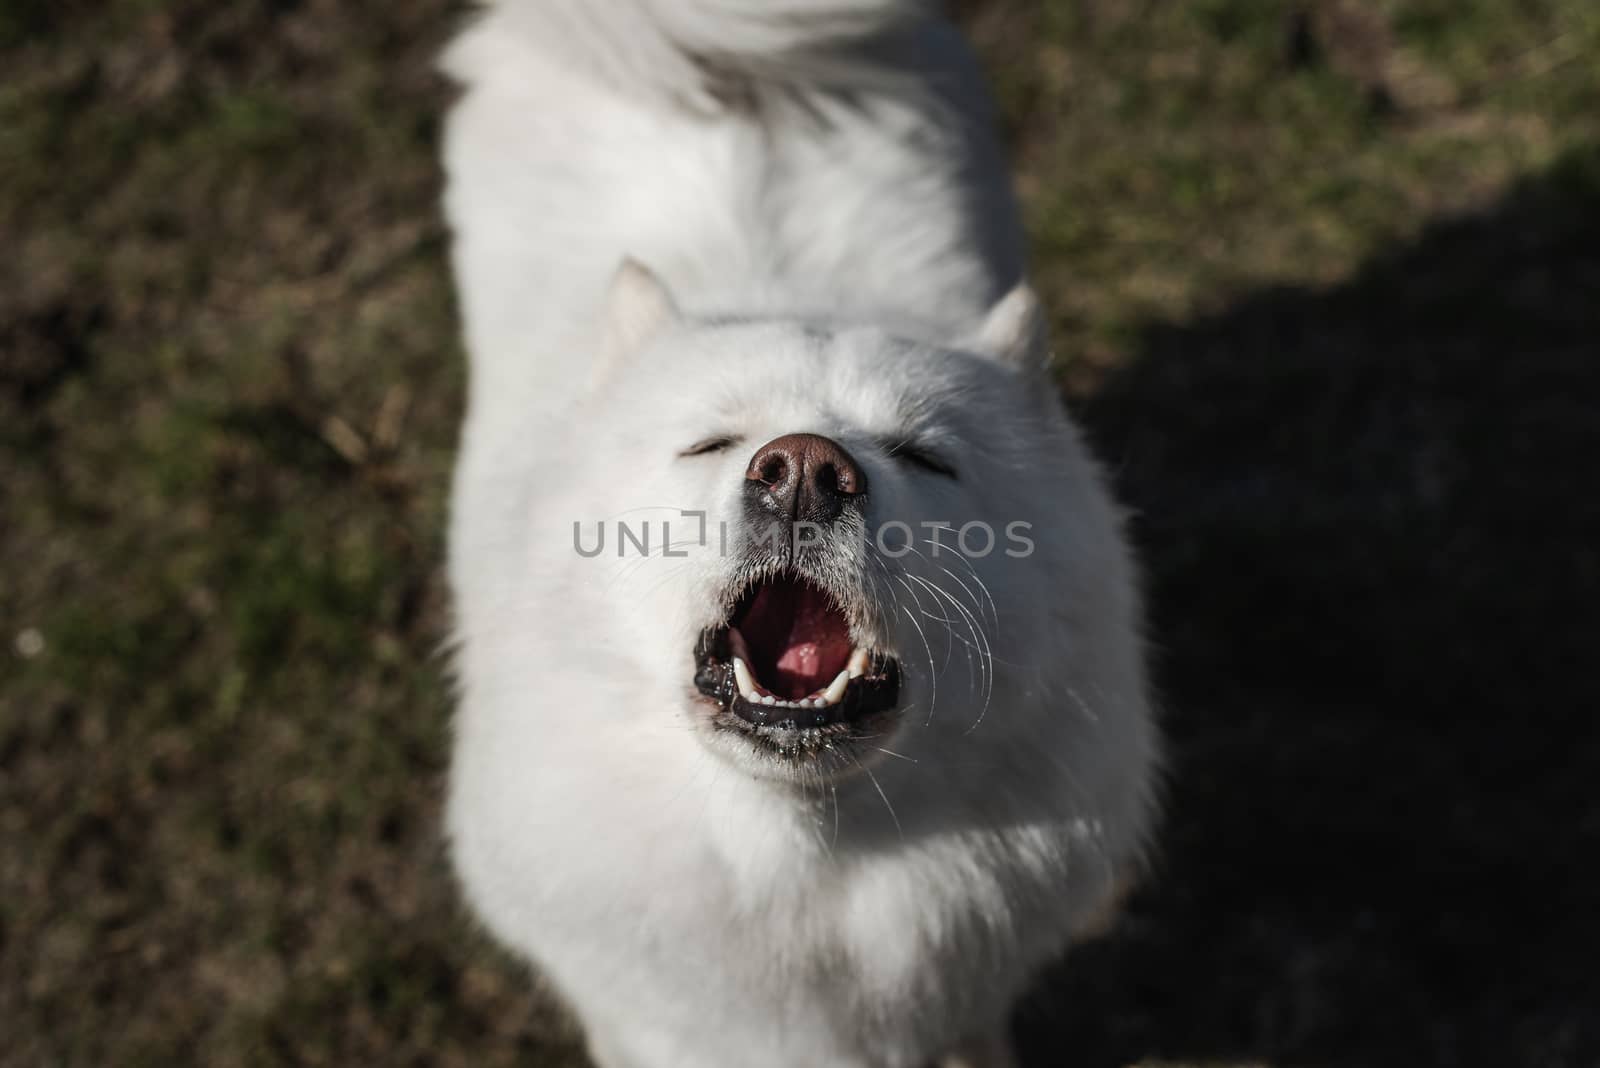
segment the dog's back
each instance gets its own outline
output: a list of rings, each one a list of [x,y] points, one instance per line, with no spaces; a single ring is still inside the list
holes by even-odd
[[[1009,183],[992,135],[987,99],[966,44],[924,3],[890,0],[500,0],[447,53],[445,68],[468,89],[449,122],[445,156],[450,179],[447,203],[474,367],[474,402],[484,408],[560,412],[586,375],[566,362],[589,348],[605,285],[624,255],[649,263],[691,313],[825,313],[832,319],[901,320],[907,328],[961,337],[1022,274],[1022,243]]]

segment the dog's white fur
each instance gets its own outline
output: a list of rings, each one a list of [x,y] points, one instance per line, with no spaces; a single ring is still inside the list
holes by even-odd
[[[972,61],[951,27],[907,0],[501,0],[454,42],[445,66],[467,89],[447,123],[448,212],[471,359],[470,403],[456,481],[450,567],[458,614],[461,696],[448,813],[454,860],[470,903],[497,937],[539,965],[579,1015],[603,1066],[915,1066],[965,1050],[983,1064],[1003,1061],[1006,1014],[1026,982],[1108,899],[1147,832],[1155,751],[1137,633],[1139,608],[1117,516],[1046,379],[1037,312],[1024,287],[1017,217]],[[737,528],[744,465],[762,441],[804,430],[844,444],[870,476],[869,521],[911,523],[920,551],[892,561],[853,557],[880,624],[875,637],[901,657],[903,711],[887,734],[835,763],[786,763],[713,726],[691,682],[695,635],[719,620],[734,561],[718,551],[718,523]],[[922,522],[1030,523],[1031,556],[934,557]],[[931,444],[959,470],[954,481],[898,463],[883,444],[909,435]],[[615,523],[651,521],[652,557],[616,557]],[[741,436],[739,449],[682,458],[685,447],[717,433]],[[574,552],[574,523],[589,543],[603,520],[614,537],[594,560]],[[706,511],[712,535],[701,546],[681,509]],[[662,524],[685,557],[663,555]]]

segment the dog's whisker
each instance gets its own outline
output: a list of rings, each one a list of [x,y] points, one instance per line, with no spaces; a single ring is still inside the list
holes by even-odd
[[[971,562],[963,556],[958,558],[965,564],[969,575],[983,592],[990,617],[997,628],[999,624],[999,614],[987,585],[978,574]],[[958,583],[973,601],[974,609],[983,610],[983,604],[979,602],[976,596],[961,578],[947,568],[940,567],[952,580]]]
[[[978,673],[977,684],[984,690],[985,700],[984,710],[979,713],[980,722],[987,707],[992,691],[992,657],[986,636],[972,613],[955,598],[941,587],[920,576],[912,576],[915,581],[929,590],[937,598],[943,598],[962,618],[972,636],[972,642],[968,644],[976,649],[978,654]]]
[[[916,629],[927,656],[929,672],[930,700],[927,722],[931,723],[937,703],[937,671],[934,665],[934,660],[930,644],[921,623],[913,616],[908,613],[905,618]],[[910,592],[910,586],[906,585],[906,589]]]
[[[852,755],[851,759],[853,759],[860,770],[865,773],[884,805],[895,828],[898,837],[904,841],[904,831],[893,806],[879,781],[868,766]]]

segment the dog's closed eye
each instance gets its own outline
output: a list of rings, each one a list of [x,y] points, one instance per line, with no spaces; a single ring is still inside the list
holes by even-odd
[[[900,440],[883,445],[887,454],[900,463],[946,478],[954,479],[958,477],[955,468],[940,455],[911,440]]]
[[[737,435],[716,435],[699,441],[680,452],[679,457],[692,457],[722,452],[739,443],[743,439]]]

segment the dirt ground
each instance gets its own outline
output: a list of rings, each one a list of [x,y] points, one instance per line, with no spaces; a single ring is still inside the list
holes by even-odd
[[[1174,767],[1160,862],[1115,928],[1045,977],[1016,1020],[1029,1065],[1592,1068],[1600,1059],[1600,395],[1600,9],[1590,0],[1083,0],[960,4],[994,78],[1035,244],[1035,273],[1053,311],[1062,384],[1135,513]],[[444,0],[3,0],[0,25],[0,1065],[581,1065],[580,1041],[534,980],[485,942],[454,901],[436,819],[448,724],[441,561],[445,492],[463,388],[439,212],[436,137],[449,92],[429,64],[462,8]]]

